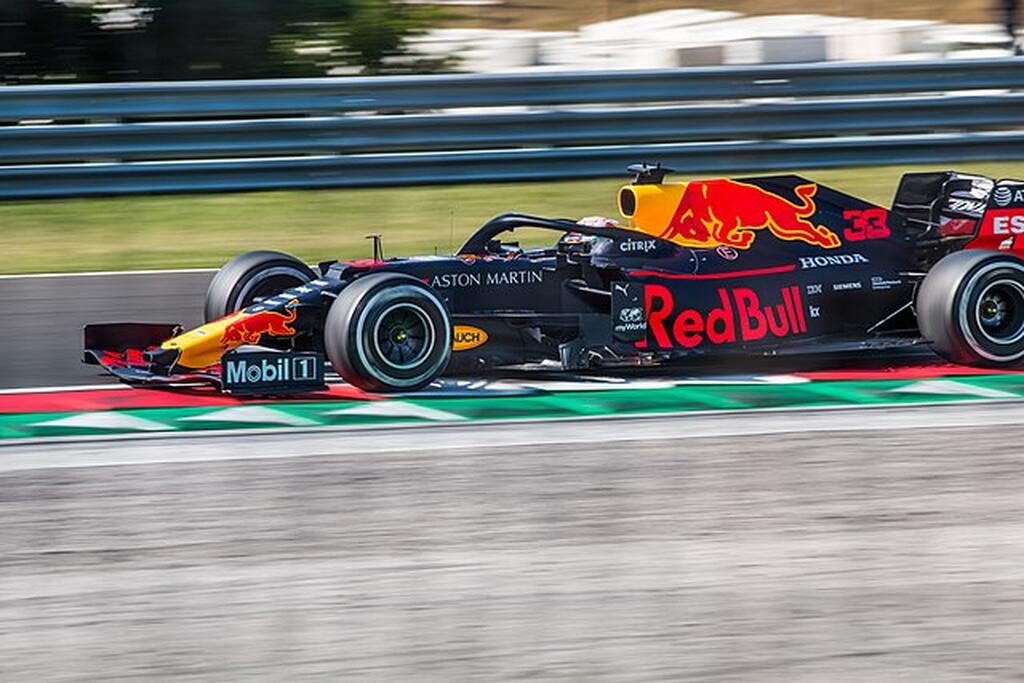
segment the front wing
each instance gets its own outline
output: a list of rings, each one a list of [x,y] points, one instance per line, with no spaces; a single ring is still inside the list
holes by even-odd
[[[162,342],[180,332],[180,325],[143,323],[109,323],[85,326],[84,363],[96,365],[127,384],[141,386],[210,385],[223,392],[238,395],[274,395],[318,391],[326,388],[324,377],[324,360],[321,353],[284,351],[249,345],[240,347],[224,355],[218,363],[199,369],[181,369],[167,354],[167,350],[160,347]]]
[[[148,354],[152,354],[162,342],[179,334],[183,329],[180,324],[168,323],[103,323],[86,325],[84,329],[84,342],[83,363],[96,365],[125,383],[136,385],[164,385],[190,383],[209,384],[221,388],[221,374],[219,365],[187,372],[174,371],[173,366],[155,362]]]

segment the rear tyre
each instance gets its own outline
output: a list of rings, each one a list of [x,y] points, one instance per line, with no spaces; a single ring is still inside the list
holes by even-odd
[[[446,308],[434,291],[421,281],[409,275],[394,273],[375,273],[360,278],[344,289],[330,308],[325,322],[324,345],[326,353],[335,371],[349,383],[366,390],[380,392],[414,391],[428,385],[444,371],[450,359],[452,342],[450,321]]]
[[[253,251],[237,256],[222,267],[214,277],[208,289],[204,310],[205,321],[209,322],[242,309],[254,303],[256,299],[269,298],[287,289],[307,283],[316,278],[314,272],[300,260],[285,253],[270,251]]]
[[[1017,364],[1024,358],[1024,260],[1008,254],[985,250],[965,250],[948,255],[939,261],[926,276],[917,294],[916,305],[919,328],[923,336],[930,340],[935,351],[947,359],[958,363],[993,367]]]

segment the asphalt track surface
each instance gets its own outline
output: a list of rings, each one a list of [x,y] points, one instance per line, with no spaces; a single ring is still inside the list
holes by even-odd
[[[989,404],[508,425],[487,430],[453,425],[402,430],[151,439],[0,447],[0,680],[419,680],[1004,681],[1019,675],[1024,665],[1024,461],[1024,403]]]
[[[172,271],[156,273],[135,273],[90,275],[57,275],[50,277],[0,277],[0,388],[78,385],[111,381],[100,376],[95,367],[81,365],[82,327],[85,323],[127,321],[179,322],[190,326],[201,323],[205,292],[214,271]]]

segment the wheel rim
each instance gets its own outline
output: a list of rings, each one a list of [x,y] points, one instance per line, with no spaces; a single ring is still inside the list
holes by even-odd
[[[999,279],[987,285],[978,297],[975,309],[975,318],[979,332],[990,342],[1001,345],[1014,344],[1024,339],[1024,285],[1012,279]]]
[[[420,307],[412,303],[396,303],[389,307],[378,317],[373,329],[373,341],[376,353],[381,360],[390,367],[397,370],[409,370],[415,368],[429,356],[433,346],[435,333],[433,324],[428,314]]]

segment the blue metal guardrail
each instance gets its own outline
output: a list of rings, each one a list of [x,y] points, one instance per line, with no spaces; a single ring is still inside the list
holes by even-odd
[[[1024,75],[1024,58],[867,64],[839,64],[686,69],[628,72],[354,78],[0,87],[0,198],[538,179],[617,174],[628,161],[657,160],[693,172],[824,167],[846,165],[1024,158]]]

